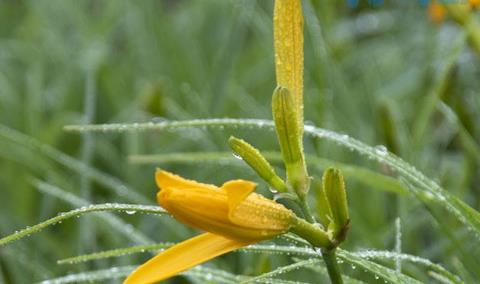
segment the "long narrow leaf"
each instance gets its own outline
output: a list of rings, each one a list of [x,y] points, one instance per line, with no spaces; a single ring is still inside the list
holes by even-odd
[[[345,134],[342,134],[332,131],[308,125],[305,128],[305,133],[311,137],[328,140],[387,165],[403,177],[413,184],[418,186],[423,192],[428,194],[430,202],[433,202],[443,207],[453,214],[459,221],[470,228],[477,238],[480,238],[480,219],[479,214],[474,214],[475,210],[442,188],[434,181],[428,178],[414,167],[383,148],[378,148],[370,146]],[[84,125],[74,125],[66,126],[64,130],[81,132],[90,131],[110,132],[137,131],[151,131],[172,130],[188,128],[215,127],[245,127],[255,129],[273,129],[274,125],[272,121],[256,119],[197,119],[185,121],[163,121],[159,123],[148,122],[146,123],[122,124]]]
[[[40,231],[50,226],[58,223],[70,218],[93,212],[111,211],[124,212],[135,212],[147,214],[158,214],[162,215],[167,213],[163,209],[157,206],[138,205],[130,204],[107,203],[105,204],[101,204],[85,206],[77,209],[66,212],[59,213],[57,216],[35,225],[21,230],[0,239],[0,246],[5,245],[9,243],[31,235],[32,234]]]

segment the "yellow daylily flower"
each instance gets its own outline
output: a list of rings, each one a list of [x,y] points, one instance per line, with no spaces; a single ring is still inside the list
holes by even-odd
[[[190,226],[208,232],[201,235],[185,241],[172,247],[156,256],[138,268],[125,280],[124,284],[133,284],[152,283],[166,279],[190,268],[220,255],[262,240],[268,239],[280,234],[287,232],[296,221],[295,214],[282,205],[253,192],[256,186],[253,182],[242,180],[234,180],[226,182],[220,187],[185,179],[177,175],[161,170],[157,170],[155,177],[160,190],[157,195],[158,203],[178,220]]]
[[[444,5],[454,5],[467,9],[467,10],[479,8],[480,6],[480,0],[470,0],[466,3],[461,3],[459,4],[455,3],[450,3],[448,2],[435,0],[430,2],[428,8],[428,12],[430,20],[435,23],[440,23],[444,21],[446,17],[447,11],[447,10]]]

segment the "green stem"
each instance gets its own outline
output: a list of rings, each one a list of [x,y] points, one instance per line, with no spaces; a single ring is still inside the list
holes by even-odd
[[[343,284],[343,280],[341,274],[337,261],[336,256],[336,250],[335,248],[330,250],[326,249],[322,249],[322,256],[326,265],[329,276],[332,284]]]
[[[311,212],[307,202],[306,198],[302,197],[299,196],[298,203],[301,208],[303,214],[306,220],[310,223],[316,223],[316,221]]]
[[[298,218],[294,226],[289,230],[292,232],[306,240],[310,243],[317,248],[322,248],[322,256],[326,265],[329,276],[332,284],[343,284],[341,273],[338,265],[335,253],[336,247],[337,244],[331,241],[328,235],[324,230],[317,226],[306,221],[306,220]]]
[[[310,243],[315,247],[320,248],[330,248],[334,247],[325,231],[319,227],[306,221],[305,219],[297,218],[294,224],[290,230],[292,232],[306,240]]]

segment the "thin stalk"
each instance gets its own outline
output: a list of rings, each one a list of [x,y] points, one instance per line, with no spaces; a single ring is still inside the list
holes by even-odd
[[[83,122],[86,124],[93,123],[96,104],[95,72],[90,67],[86,72],[84,99],[84,117]],[[83,253],[88,250],[95,250],[96,244],[96,240],[95,236],[96,229],[91,219],[87,218],[82,220],[79,227],[79,236],[80,240],[79,245],[79,250]],[[94,153],[94,138],[93,133],[86,132],[82,134],[81,160],[86,166],[91,166]],[[80,185],[81,197],[87,201],[91,200],[92,180],[85,172],[81,172],[80,181]]]
[[[298,203],[306,220],[310,223],[316,223],[316,221],[311,212],[307,202],[306,198],[299,197]]]
[[[310,223],[303,219],[297,218],[295,223],[289,231],[299,236],[310,243],[313,246],[317,248],[333,248],[334,246],[330,240],[326,232],[320,227]]]
[[[322,248],[322,257],[326,265],[329,277],[332,284],[343,284],[343,281],[336,257],[336,244],[332,243],[329,239],[327,233],[314,225],[315,219],[311,213],[311,212],[305,198],[300,198],[299,201],[300,206],[305,217],[308,222],[302,220],[298,222],[298,225],[293,228],[292,231],[293,232],[307,240],[313,245],[318,248]],[[325,241],[327,244],[325,247]]]
[[[336,250],[335,248],[330,250],[326,249],[322,249],[322,256],[327,268],[328,274],[330,278],[332,284],[343,284],[343,280],[341,274],[336,257]]]

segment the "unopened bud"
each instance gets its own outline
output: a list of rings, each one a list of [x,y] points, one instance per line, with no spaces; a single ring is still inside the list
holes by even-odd
[[[288,89],[278,85],[273,94],[272,103],[272,109],[277,135],[286,169],[288,182],[290,183],[300,197],[304,197],[309,187],[309,179],[304,158],[302,140],[302,135],[297,122],[297,115],[293,98]]]
[[[322,182],[316,180],[313,184],[313,187],[315,191],[316,195],[316,197],[317,213],[324,228],[328,228],[332,218],[331,215],[332,215],[328,201],[324,189],[323,191],[323,186]]]
[[[271,165],[260,152],[260,151],[247,142],[241,139],[232,136],[229,139],[229,144],[234,153],[239,156],[264,180],[274,189],[280,192],[287,192],[287,187],[284,181],[277,175],[275,171]]]
[[[329,225],[329,231],[333,231],[333,237],[339,242],[344,240],[349,227],[349,221],[350,223],[348,208],[345,186],[343,176],[338,169],[330,168],[325,171],[323,178],[323,189],[330,208],[332,221]]]

